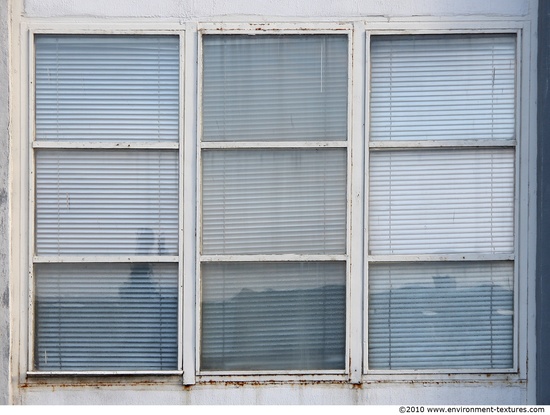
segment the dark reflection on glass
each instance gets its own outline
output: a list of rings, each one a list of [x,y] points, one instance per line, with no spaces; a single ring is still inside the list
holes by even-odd
[[[177,370],[178,336],[177,264],[133,263],[135,264],[40,264],[37,268],[37,285],[36,354],[35,367],[40,370],[90,371],[99,370]],[[151,229],[143,229],[137,237],[138,255],[153,254],[155,237]]]
[[[344,369],[345,359],[345,285],[325,285],[310,289],[265,290],[259,291],[243,289],[236,295],[225,301],[202,302],[202,321],[206,322],[202,328],[202,349],[201,368],[205,370],[295,370]]]
[[[397,288],[389,290],[370,290],[369,299],[369,368],[377,369],[481,368],[508,368],[512,366],[513,304],[513,293],[511,288],[489,282],[491,277],[486,278],[488,282],[459,286],[455,277],[447,275],[436,275],[432,277],[433,284],[402,284]]]
[[[131,265],[131,271],[129,279],[120,289],[120,296],[125,299],[137,297],[147,301],[152,300],[158,302],[160,298],[158,290],[153,280],[153,272],[151,263],[137,263]],[[154,232],[150,229],[140,229],[137,240],[137,255],[152,255],[155,242]]]

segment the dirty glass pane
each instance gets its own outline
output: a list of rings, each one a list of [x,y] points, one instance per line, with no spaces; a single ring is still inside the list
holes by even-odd
[[[368,360],[370,369],[504,369],[513,367],[513,320],[514,316],[513,293],[513,261],[500,262],[400,263],[371,265],[369,269],[369,331]]]
[[[123,142],[146,141],[179,141],[179,67],[180,63],[179,40],[178,36],[145,36],[37,35],[35,40],[36,58],[36,139],[55,141],[110,141]]]
[[[515,139],[516,63],[516,39],[514,35],[453,35],[440,36],[421,35],[417,36],[373,36],[370,51],[371,84],[370,103],[370,140],[452,140],[475,139],[510,140]]]
[[[347,140],[348,64],[348,40],[346,35],[258,35],[254,36],[238,35],[204,35],[203,40],[203,89],[202,93],[203,123],[203,141],[288,141],[311,140]]]
[[[178,165],[177,152],[171,151],[136,150],[39,150],[36,156],[36,248],[38,255],[177,255],[178,245]]]
[[[36,264],[36,280],[35,369],[45,371],[144,370],[178,370],[178,280],[176,264],[161,264],[136,263],[128,264]]]
[[[220,263],[203,265],[202,274],[201,370],[343,370],[345,366],[345,324],[346,304],[345,263],[302,262],[298,263]]]
[[[346,250],[346,209],[347,149],[295,149],[291,150],[209,150],[203,152],[203,254],[309,253],[316,254],[344,254]]]

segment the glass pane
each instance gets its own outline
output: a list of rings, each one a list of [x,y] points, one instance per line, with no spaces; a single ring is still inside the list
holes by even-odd
[[[178,141],[179,95],[179,38],[175,36],[110,36],[38,35],[35,40],[36,54],[36,139],[60,141]]]
[[[514,249],[514,163],[515,153],[513,149],[476,149],[460,150],[441,150],[382,151],[371,153],[370,174],[369,229],[369,248],[371,254],[486,253],[512,253]]]
[[[346,253],[346,149],[305,149],[301,150],[211,150],[203,152],[203,254],[306,253]]]
[[[258,35],[254,36],[240,35],[205,35],[203,39],[203,141],[244,141],[347,140],[347,112],[348,54],[347,35],[286,35],[282,36]]]
[[[202,265],[202,289],[201,370],[314,370],[345,369],[345,263],[308,263],[214,263]]]
[[[498,369],[511,368],[513,364],[513,262],[492,262],[488,263],[402,263],[371,265],[369,271],[369,369],[430,369],[434,368],[449,369]]]
[[[177,151],[151,151],[39,150],[36,157],[36,250],[39,255],[176,255],[178,251],[178,170]]]
[[[457,139],[496,139],[511,140],[515,138],[515,93],[516,39],[514,35],[434,36],[377,36],[372,38],[371,49],[371,88],[370,121],[371,140],[434,140]]]
[[[35,364],[37,370],[50,371],[123,370],[176,370],[178,366],[178,280],[176,264],[158,264],[136,263],[132,264],[40,264],[36,266],[36,341]]]

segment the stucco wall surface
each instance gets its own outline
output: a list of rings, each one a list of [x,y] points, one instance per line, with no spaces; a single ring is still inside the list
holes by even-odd
[[[0,404],[8,404],[9,372],[9,319],[8,256],[9,247],[8,236],[8,165],[9,142],[8,130],[9,122],[8,99],[9,72],[8,59],[9,42],[8,31],[9,25],[8,0],[0,0]]]
[[[361,405],[365,404],[386,405],[426,405],[433,404],[464,405],[486,404],[501,405],[517,405],[526,402],[526,392],[524,388],[502,386],[497,388],[493,383],[481,384],[458,384],[436,385],[412,384],[365,384],[360,387],[354,387],[350,385],[273,385],[269,386],[237,385],[197,385],[184,390],[180,387],[174,389],[137,387],[130,388],[120,386],[80,388],[54,387],[27,388],[21,395],[21,402],[27,404],[82,404],[86,405],[99,404],[148,404],[195,405],[206,404],[210,405],[251,404],[289,405],[298,404],[335,405]]]
[[[24,14],[29,17],[95,16],[100,17],[148,17],[193,19],[232,15],[249,15],[270,18],[275,16],[288,17],[318,17],[347,16],[351,17],[364,16],[444,16],[477,15],[500,16],[508,15],[523,16],[529,14],[532,0],[488,0],[484,1],[474,0],[391,0],[345,0],[335,1],[313,0],[152,0],[94,0],[25,0]]]

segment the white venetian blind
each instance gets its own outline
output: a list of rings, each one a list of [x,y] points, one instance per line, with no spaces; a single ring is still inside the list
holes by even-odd
[[[222,371],[342,371],[345,367],[346,333],[346,260],[336,261],[329,255],[347,254],[347,194],[348,56],[348,40],[346,35],[204,35],[203,40],[202,139],[210,144],[201,150],[201,227],[201,370]],[[275,262],[285,254],[302,255],[303,260]],[[342,141],[341,147],[326,147],[327,141]],[[247,262],[236,262],[234,255],[246,256]],[[308,141],[307,145],[293,146],[296,141]],[[237,142],[231,149],[225,142]],[[253,140],[253,148],[245,148]]]
[[[513,262],[507,262],[427,263],[400,263],[371,265],[369,269],[369,326],[368,339],[369,357],[369,369],[473,369],[500,369],[513,367]]]
[[[178,167],[177,152],[153,150],[39,150],[36,156],[36,251],[40,255],[177,255],[178,243]]]
[[[36,140],[71,141],[178,141],[179,91],[179,38],[175,36],[107,36],[41,35],[36,37]]]
[[[515,154],[515,35],[452,35],[448,36],[401,36],[373,37],[371,45],[371,64],[370,139],[380,144],[370,153],[369,172],[369,254],[374,256],[369,266],[369,300],[368,361],[370,369],[508,369],[513,367],[514,261],[500,261],[496,254],[514,255]],[[458,140],[456,148],[420,148],[431,143],[422,140]],[[446,254],[470,254],[477,261],[449,262]],[[384,147],[384,140],[420,140],[398,148]],[[390,255],[390,263],[376,262],[376,255]],[[429,255],[440,255],[441,261],[433,260]]]
[[[179,187],[178,149],[173,146],[179,138],[179,36],[73,35],[36,35],[35,40],[36,57],[35,190],[35,254],[39,259],[34,266],[34,369],[42,371],[154,371],[178,370],[178,266],[173,257],[178,255]],[[148,263],[148,256],[165,257],[166,263]],[[172,150],[158,148],[169,143]]]
[[[35,324],[36,338],[35,365],[38,370],[49,371],[102,370],[177,370],[178,324],[178,281],[176,264],[159,264],[135,263],[131,264],[40,264],[36,266],[36,306],[37,316]]]
[[[347,35],[300,35],[270,36],[208,35],[203,38],[204,61],[203,66],[203,141],[257,141],[332,140],[347,140],[347,108],[348,58]]]
[[[304,262],[300,263],[221,263],[203,265],[202,275],[202,290],[201,369],[206,370],[315,370],[343,369],[345,364],[345,281],[346,275],[344,262]]]
[[[311,253],[324,254],[346,252],[346,160],[347,154],[345,149],[294,149],[290,150],[211,150],[203,152],[203,254]]]
[[[512,253],[514,248],[514,149],[465,149],[461,150],[426,150],[378,151],[370,154],[369,249],[371,254],[487,253]]]
[[[371,95],[370,130],[371,140],[434,140],[457,139],[494,139],[511,140],[515,138],[515,53],[516,43],[514,35],[460,36],[411,36],[373,37],[371,45]]]

